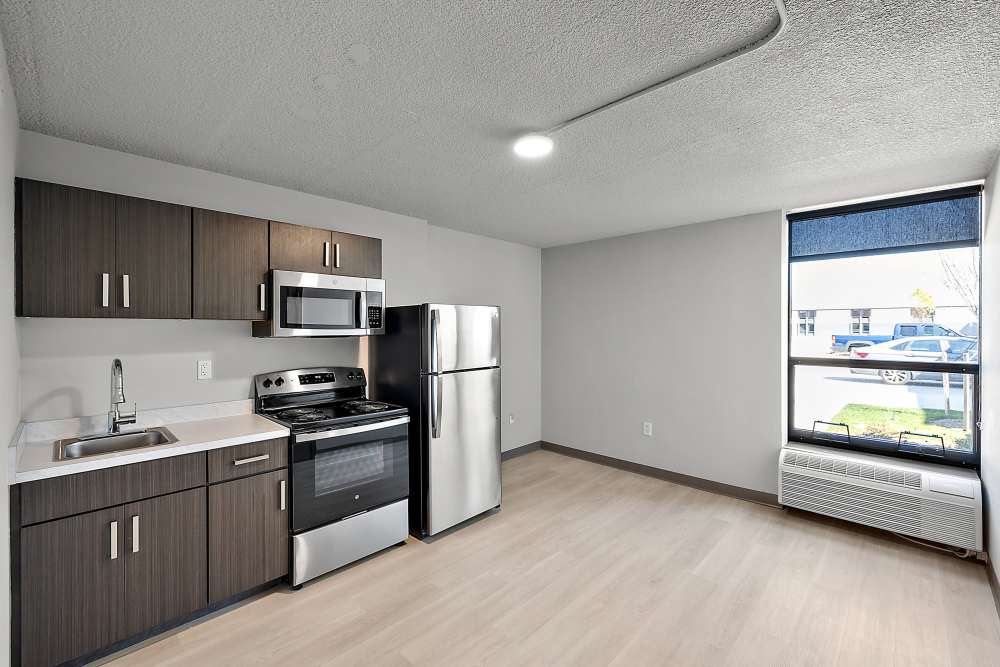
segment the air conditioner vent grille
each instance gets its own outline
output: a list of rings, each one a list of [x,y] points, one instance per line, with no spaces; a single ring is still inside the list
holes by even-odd
[[[782,470],[781,475],[781,504],[899,533],[975,550],[981,548],[975,507],[942,502],[919,496],[844,482]]]
[[[922,477],[920,473],[901,470],[887,466],[882,466],[848,461],[830,456],[824,456],[793,450],[785,450],[783,457],[783,463],[787,466],[816,470],[849,478],[873,481],[918,490],[922,488]]]

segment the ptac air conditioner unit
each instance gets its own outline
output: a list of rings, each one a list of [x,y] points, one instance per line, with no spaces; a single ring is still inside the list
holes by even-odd
[[[779,460],[779,500],[781,504],[918,538],[976,551],[983,551],[982,492],[980,479],[974,471],[933,464],[909,461],[804,444],[790,443],[781,449]]]

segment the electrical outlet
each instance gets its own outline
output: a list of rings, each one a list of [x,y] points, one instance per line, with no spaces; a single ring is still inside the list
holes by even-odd
[[[653,426],[652,422],[643,422],[643,427],[642,431],[644,436],[652,437],[653,433]]]
[[[201,380],[207,380],[212,379],[213,375],[212,366],[212,360],[199,360],[197,363],[197,370],[196,379]]]
[[[508,419],[508,423],[510,424],[514,424],[515,422],[515,417],[513,414],[509,414]]]

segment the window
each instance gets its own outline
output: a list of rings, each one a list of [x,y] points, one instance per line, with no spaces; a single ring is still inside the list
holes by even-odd
[[[798,313],[798,335],[815,335],[815,326],[816,310],[800,310]]]
[[[789,343],[789,436],[792,440],[957,465],[979,465],[979,279],[981,196],[979,186],[789,215],[789,313],[795,323]],[[817,319],[822,323],[824,337],[815,337]]]
[[[870,334],[870,325],[871,313],[870,309],[853,309],[851,312],[851,333],[854,335],[865,335]]]

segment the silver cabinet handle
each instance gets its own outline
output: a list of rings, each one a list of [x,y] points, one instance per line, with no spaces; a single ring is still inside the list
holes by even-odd
[[[109,299],[110,275],[107,273],[102,273],[102,307],[106,308],[110,307],[109,306],[110,297]]]
[[[266,311],[266,284],[262,282],[259,286],[259,310],[262,312]]]
[[[282,480],[280,483],[280,510],[285,512],[286,508],[286,481]]]
[[[334,243],[334,265],[336,269],[341,267],[340,243]]]
[[[329,242],[323,242],[323,266],[328,267],[330,266],[330,253]]]
[[[139,515],[135,515],[131,517],[132,529],[132,553],[138,553],[140,549],[139,544]]]
[[[237,466],[263,461],[269,459],[270,454],[264,454],[256,456],[241,459],[233,459],[233,466]]]
[[[114,560],[118,558],[118,521],[112,521],[110,525],[110,559]]]
[[[122,278],[123,292],[123,308],[130,308],[130,276],[127,274],[123,274]]]

